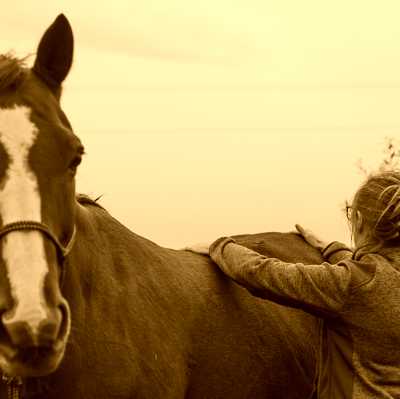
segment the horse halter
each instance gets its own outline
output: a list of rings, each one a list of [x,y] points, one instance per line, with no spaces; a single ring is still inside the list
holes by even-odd
[[[76,227],[74,223],[73,231],[68,243],[64,246],[53,232],[52,233],[48,226],[42,223],[28,220],[29,221],[19,221],[6,224],[0,230],[0,240],[8,234],[14,231],[30,231],[34,230],[39,231],[45,235],[55,245],[58,257],[59,257],[61,269],[60,274],[60,284],[64,283],[65,269],[64,265],[66,258],[70,252],[75,242],[76,234]],[[23,381],[21,377],[11,377],[4,374],[3,373],[2,378],[7,387],[7,395],[8,399],[22,399]]]
[[[8,234],[14,231],[25,231],[34,230],[39,231],[52,241],[56,248],[58,256],[61,262],[61,275],[60,280],[63,281],[65,272],[63,265],[75,242],[76,234],[76,226],[74,225],[73,231],[68,243],[64,246],[60,241],[55,234],[51,232],[50,228],[45,224],[40,222],[27,220],[29,221],[18,221],[6,224],[0,230],[0,239],[1,239]]]

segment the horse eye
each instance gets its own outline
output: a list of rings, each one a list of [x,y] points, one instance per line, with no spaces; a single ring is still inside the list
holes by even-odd
[[[78,156],[74,157],[69,166],[69,169],[73,170],[74,171],[75,171],[77,167],[78,167],[82,160],[82,158],[81,156]]]

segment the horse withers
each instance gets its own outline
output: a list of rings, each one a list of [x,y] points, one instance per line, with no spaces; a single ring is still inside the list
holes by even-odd
[[[312,394],[315,378],[319,322],[317,318],[258,298],[224,276],[206,256],[164,248],[129,231],[93,200],[75,194],[75,173],[85,150],[60,107],[61,86],[72,64],[73,36],[69,21],[61,14],[41,38],[33,68],[27,68],[22,61],[10,55],[0,56],[0,365],[6,381],[23,381],[17,395],[29,398],[54,399],[105,399],[109,398],[178,399],[305,399]],[[237,236],[238,241],[265,254],[290,261],[321,263],[320,255],[295,234],[264,233],[266,234]]]

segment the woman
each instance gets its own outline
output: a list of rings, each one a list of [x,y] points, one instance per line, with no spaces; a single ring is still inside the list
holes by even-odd
[[[356,193],[348,214],[355,248],[354,253],[341,243],[333,242],[327,245],[310,232],[297,225],[297,229],[307,242],[320,250],[326,262],[314,266],[286,263],[274,258],[266,257],[237,244],[232,238],[223,237],[211,244],[196,245],[187,249],[196,252],[209,255],[222,271],[240,284],[267,299],[286,305],[291,305],[322,317],[324,324],[321,340],[321,350],[318,389],[318,399],[335,399],[400,398],[400,172],[393,171],[377,174],[368,178]]]

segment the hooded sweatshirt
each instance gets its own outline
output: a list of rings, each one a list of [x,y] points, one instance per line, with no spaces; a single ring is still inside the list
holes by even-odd
[[[306,265],[299,263],[286,263],[274,258],[270,258],[237,244],[232,238],[222,237],[210,246],[210,256],[226,274],[254,294],[283,305],[299,308],[323,319],[319,365],[318,389],[318,399],[400,399],[400,268],[384,257],[376,253],[353,253],[343,244],[336,242],[329,244],[323,251],[323,257],[328,261],[318,265]]]

